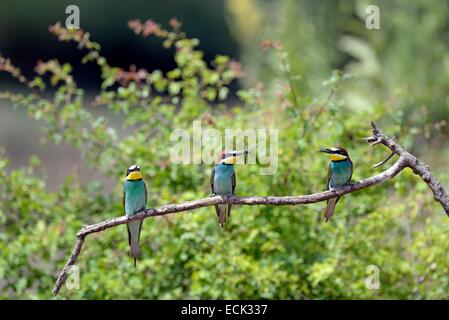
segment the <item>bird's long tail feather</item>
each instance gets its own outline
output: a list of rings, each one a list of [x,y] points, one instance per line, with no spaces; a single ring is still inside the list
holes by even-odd
[[[227,204],[217,204],[219,205],[215,205],[216,212],[217,214],[218,220],[222,228],[223,228],[226,221],[227,215],[229,216],[230,214],[231,205]]]
[[[327,206],[324,214],[325,222],[327,222],[333,215],[335,211],[336,204],[339,198],[332,198],[328,200]]]
[[[134,259],[134,265],[136,268],[136,260],[140,253],[139,241],[141,228],[142,224],[142,220],[137,220],[139,221],[132,221],[128,222],[127,226],[128,230],[128,238],[130,247],[130,251],[131,255]]]

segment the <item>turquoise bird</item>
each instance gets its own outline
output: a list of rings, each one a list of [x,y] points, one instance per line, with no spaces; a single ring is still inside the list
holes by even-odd
[[[147,200],[147,189],[141,173],[140,167],[136,165],[133,165],[128,168],[126,175],[126,179],[123,186],[123,196],[122,201],[125,213],[128,218],[134,215],[138,212],[146,208]],[[141,229],[143,220],[135,220],[127,223],[128,239],[131,255],[134,259],[134,267],[136,267],[136,260],[140,253],[139,242]]]
[[[353,164],[350,158],[348,152],[344,148],[340,147],[335,147],[331,148],[321,148],[320,151],[330,154],[330,161],[328,169],[327,185],[328,191],[333,189],[347,184],[351,181],[353,170]],[[328,199],[327,205],[324,216],[326,222],[331,218],[335,211],[335,207],[340,197],[335,198]]]
[[[236,187],[236,178],[234,168],[238,156],[247,155],[248,151],[234,151],[226,152],[222,151],[216,164],[212,170],[210,181],[212,196],[219,195],[233,195]],[[217,204],[215,208],[218,220],[223,229],[227,217],[229,217],[231,213],[231,204]]]

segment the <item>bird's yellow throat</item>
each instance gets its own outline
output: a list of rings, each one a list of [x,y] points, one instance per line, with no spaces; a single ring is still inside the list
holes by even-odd
[[[347,159],[347,157],[343,155],[337,154],[331,154],[330,157],[331,160],[334,161],[339,161]]]
[[[141,172],[139,171],[133,171],[129,173],[126,178],[128,180],[139,180],[143,178]]]

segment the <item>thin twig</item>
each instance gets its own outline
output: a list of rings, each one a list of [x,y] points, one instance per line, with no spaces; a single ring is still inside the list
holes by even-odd
[[[391,152],[385,159],[378,163],[372,166],[374,167],[378,167],[384,164],[390,160],[395,154],[396,153]]]

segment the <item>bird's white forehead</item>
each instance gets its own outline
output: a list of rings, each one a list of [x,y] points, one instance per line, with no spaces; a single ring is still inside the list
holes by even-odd
[[[333,152],[339,151],[341,149],[334,147],[333,147],[329,149]]]
[[[133,165],[129,167],[128,170],[131,171],[138,169],[140,169],[138,165]]]

